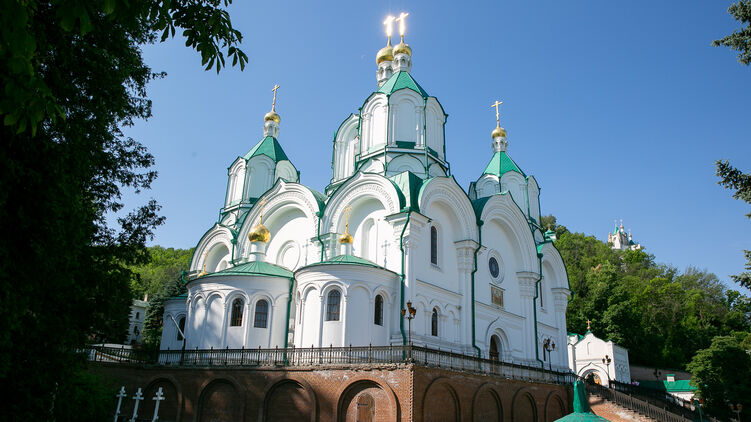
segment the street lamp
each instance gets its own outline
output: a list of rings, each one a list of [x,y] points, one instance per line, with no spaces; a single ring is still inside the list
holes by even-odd
[[[407,308],[401,310],[402,316],[407,318],[408,322],[408,344],[412,345],[411,344],[411,320],[414,319],[416,313],[416,309],[412,307],[412,303],[409,300],[406,304]]]
[[[734,412],[736,415],[737,421],[739,422],[741,421],[740,414],[742,410],[743,406],[739,403],[734,405],[734,404],[730,403],[729,406],[732,412]]]
[[[543,342],[543,353],[547,352],[547,359],[549,363],[549,369],[551,373],[552,371],[552,367],[551,352],[555,350],[556,346],[554,342],[549,338]]]
[[[609,385],[611,380],[609,372],[609,366],[612,361],[612,359],[607,355],[606,354],[604,358],[602,358],[602,363],[607,365],[607,374],[609,383]]]

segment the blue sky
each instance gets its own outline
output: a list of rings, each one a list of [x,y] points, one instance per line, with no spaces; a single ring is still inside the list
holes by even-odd
[[[747,172],[751,172],[750,112],[751,68],[739,64],[732,50],[710,46],[712,41],[740,27],[726,12],[729,1],[663,1],[599,2],[595,1],[479,2],[412,1],[358,2],[251,2],[238,0],[229,9],[234,24],[245,36],[242,48],[251,60],[245,71],[204,72],[198,54],[186,48],[180,37],[163,44],[143,47],[145,58],[154,71],[166,71],[168,76],[149,85],[154,117],[125,131],[145,144],[154,155],[159,176],[150,192],[125,196],[129,207],[156,197],[167,220],[151,243],[175,247],[192,247],[216,219],[224,199],[228,164],[251,149],[262,136],[262,116],[270,109],[272,85],[280,84],[277,112],[282,116],[280,141],[305,184],[321,191],[329,180],[333,133],[376,87],[375,53],[386,43],[381,23],[387,15],[408,11],[406,40],[414,50],[412,74],[428,93],[438,98],[449,116],[446,128],[447,155],[454,176],[464,188],[479,176],[492,155],[490,133],[496,124],[491,102],[502,99],[501,120],[509,135],[509,153],[521,168],[540,182],[542,214],[553,214],[571,230],[605,238],[617,217],[657,260],[684,269],[690,264],[716,273],[723,280],[743,270],[742,249],[751,249],[751,222],[743,216],[751,210],[716,183],[714,160],[728,159]]]

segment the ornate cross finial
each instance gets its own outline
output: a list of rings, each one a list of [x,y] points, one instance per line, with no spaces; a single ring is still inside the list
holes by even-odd
[[[399,25],[401,40],[403,43],[406,26],[406,17],[410,14],[408,13],[402,12],[395,20],[399,22]]]
[[[352,209],[351,205],[347,205],[343,210],[343,211],[346,215],[345,226],[345,233],[349,234],[348,233],[348,226],[351,214]]]
[[[264,208],[267,201],[265,197],[262,197],[258,204],[261,208],[260,209],[260,224],[263,224]]]
[[[391,42],[391,38],[393,30],[393,22],[397,19],[393,16],[389,15],[383,23],[384,24],[386,28],[386,33],[389,46]]]
[[[277,90],[281,87],[277,84],[275,84],[273,90],[272,88],[273,94],[272,107],[271,111],[275,111],[275,104],[276,102]]]
[[[591,322],[589,319],[586,321],[587,325],[587,330],[590,331],[591,329]]]
[[[500,118],[499,111],[499,106],[504,103],[501,101],[495,101],[495,103],[491,105],[491,108],[495,107],[496,111],[496,115],[497,125],[500,126],[500,121],[499,116]]]

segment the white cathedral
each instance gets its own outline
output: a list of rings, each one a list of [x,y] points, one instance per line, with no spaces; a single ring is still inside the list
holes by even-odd
[[[534,177],[523,171],[509,156],[506,131],[500,127],[496,102],[497,127],[492,131],[492,153],[488,150],[485,167],[466,192],[450,174],[444,132],[447,115],[437,98],[428,94],[412,77],[412,50],[404,41],[404,15],[387,21],[388,44],[377,53],[377,88],[366,97],[358,114],[350,114],[340,125],[334,137],[333,176],[324,194],[299,183],[299,172],[283,149],[275,86],[272,110],[264,116],[263,137],[248,153],[235,159],[229,168],[226,198],[219,217],[198,242],[191,263],[187,294],[166,302],[161,349],[183,348],[183,330],[187,349],[367,346],[414,344],[506,361],[533,365],[552,364],[553,369],[568,370],[568,358],[565,346],[547,355],[542,348],[547,339],[561,346],[567,345],[566,310],[570,295],[564,261],[540,225],[539,185]],[[390,33],[392,20],[400,21],[401,42],[392,47]],[[402,312],[410,301],[416,312],[410,325]]]

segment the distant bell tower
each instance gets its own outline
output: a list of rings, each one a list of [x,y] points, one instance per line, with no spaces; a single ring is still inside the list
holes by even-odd
[[[621,218],[619,226],[617,220],[614,220],[614,230],[608,234],[608,243],[610,243],[612,249],[627,250],[636,250],[643,249],[641,245],[636,243],[632,240],[632,236],[630,232],[626,233],[623,225],[623,221]]]

